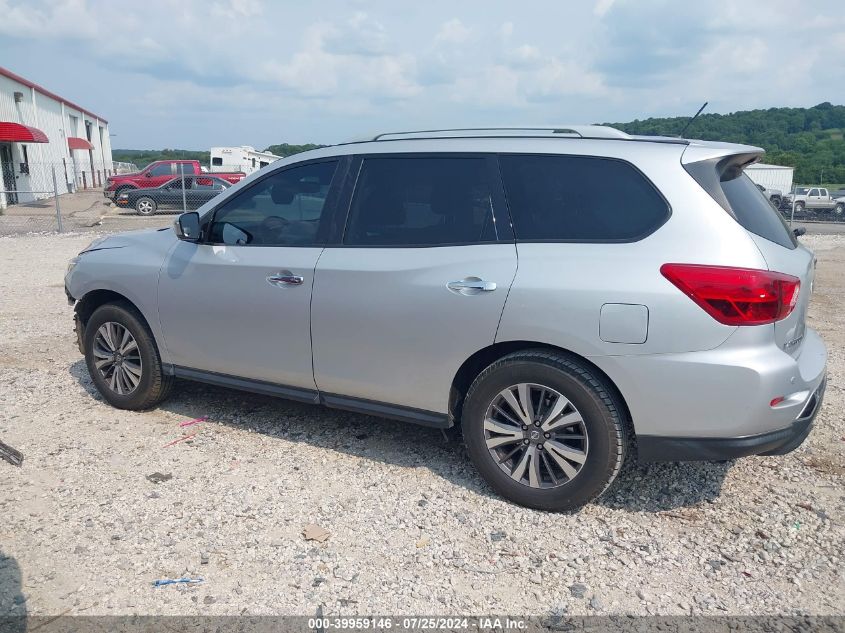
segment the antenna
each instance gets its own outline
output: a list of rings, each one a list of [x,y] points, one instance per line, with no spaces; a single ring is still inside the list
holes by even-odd
[[[692,123],[701,113],[705,109],[709,102],[705,102],[699,109],[693,117],[691,117],[682,130],[679,136],[683,138],[686,131]]]

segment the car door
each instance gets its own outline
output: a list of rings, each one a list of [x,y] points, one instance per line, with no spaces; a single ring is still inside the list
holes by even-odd
[[[154,164],[146,173],[146,182],[142,188],[152,188],[159,187],[174,177],[174,164],[165,162],[162,163]]]
[[[203,176],[195,176],[187,179],[188,185],[186,192],[186,203],[188,208],[195,209],[201,206],[222,192],[226,187],[223,181],[218,178]]]
[[[830,197],[827,188],[819,188],[819,207],[826,209],[832,206]]]
[[[807,199],[807,207],[814,209],[820,207],[820,197],[818,188],[813,188],[808,192]]]
[[[375,155],[356,158],[349,173],[357,175],[354,193],[349,194],[349,209],[344,236],[325,250],[317,266],[312,307],[312,331],[315,380],[326,404],[356,408],[355,402],[372,401],[393,406],[418,420],[432,423],[448,412],[450,385],[461,364],[475,352],[492,344],[517,262],[494,159],[483,155]]]
[[[201,243],[179,242],[169,255],[159,280],[159,313],[167,350],[179,374],[208,377],[209,372],[294,388],[287,396],[313,394],[314,384],[311,362],[310,307],[314,267],[323,248],[330,213],[335,205],[333,180],[340,161],[333,159],[298,164],[277,169],[224,200],[210,213],[203,215]]]
[[[164,184],[156,190],[154,196],[159,207],[175,207],[182,208],[183,180],[180,176],[179,178],[175,178]]]

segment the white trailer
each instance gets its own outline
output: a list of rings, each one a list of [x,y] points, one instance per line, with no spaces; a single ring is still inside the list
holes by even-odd
[[[781,166],[758,163],[749,166],[745,170],[753,182],[771,190],[779,190],[783,195],[792,192],[794,171],[794,167]]]
[[[242,146],[238,147],[211,147],[210,152],[210,172],[225,172],[242,171],[248,175],[257,170],[281,158],[271,153],[256,151],[252,146]]]

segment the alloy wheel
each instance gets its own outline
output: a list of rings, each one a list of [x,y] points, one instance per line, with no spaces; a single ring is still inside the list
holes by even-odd
[[[93,345],[94,365],[111,391],[120,395],[129,395],[137,389],[142,375],[143,366],[139,348],[136,340],[126,327],[116,322],[106,322],[97,330]]]
[[[492,458],[514,481],[532,488],[548,489],[565,485],[579,474],[587,458],[588,450],[588,435],[582,416],[572,402],[555,389],[535,383],[521,383],[502,390],[493,400],[486,412],[484,423],[485,442]]]
[[[153,211],[153,207],[152,203],[147,200],[142,200],[138,202],[137,210],[142,214],[151,214]]]

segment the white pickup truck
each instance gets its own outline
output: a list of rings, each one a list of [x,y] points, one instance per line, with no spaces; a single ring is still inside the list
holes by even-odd
[[[784,198],[784,203],[791,206],[794,198],[794,208],[796,213],[800,213],[806,210],[811,211],[831,211],[837,215],[843,215],[845,212],[845,198],[833,198],[826,188],[818,187],[796,187],[794,194],[787,194]]]
[[[766,187],[760,184],[755,183],[757,187],[766,197],[777,210],[780,207],[782,202],[782,192],[779,190]]]

